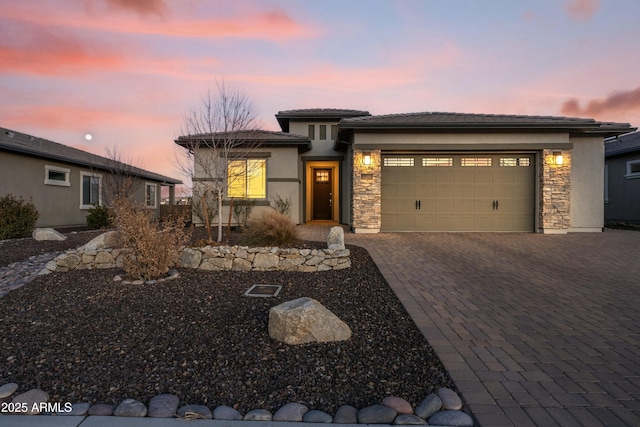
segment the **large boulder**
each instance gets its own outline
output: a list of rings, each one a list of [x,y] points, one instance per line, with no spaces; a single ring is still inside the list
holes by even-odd
[[[96,237],[84,245],[81,249],[88,250],[95,250],[112,248],[116,248],[120,246],[120,233],[116,231],[108,231]]]
[[[327,241],[328,249],[333,250],[345,250],[344,235],[344,231],[342,227],[338,226],[333,226],[330,230],[327,236]]]
[[[305,297],[286,302],[271,308],[269,312],[269,335],[275,340],[289,344],[302,344],[312,342],[325,342],[342,341],[350,339],[352,333],[348,325],[313,298]]]
[[[54,229],[50,228],[36,228],[32,233],[32,237],[37,241],[63,241],[68,238]]]

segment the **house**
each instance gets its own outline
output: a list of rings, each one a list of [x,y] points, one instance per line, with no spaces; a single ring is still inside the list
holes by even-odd
[[[604,139],[635,130],[628,124],[596,121],[592,119],[540,116],[445,113],[431,112],[372,116],[368,111],[340,109],[299,109],[281,111],[275,115],[282,132],[268,132],[256,138],[259,145],[249,156],[260,161],[262,168],[252,179],[260,184],[260,191],[247,196],[256,200],[259,209],[265,208],[275,198],[290,197],[292,201],[291,217],[294,222],[329,221],[347,224],[356,233],[415,231],[500,231],[556,233],[602,231],[603,225],[603,201]],[[200,170],[194,177],[194,190],[206,181]],[[195,157],[206,155],[208,149],[205,143]],[[188,137],[183,135],[175,141],[183,146]],[[199,135],[205,139],[212,135]]]
[[[116,187],[123,176],[131,177],[131,186],[135,199],[154,210],[154,215],[158,218],[160,210],[160,198],[162,187],[168,187],[170,198],[174,198],[176,184],[181,184],[181,181],[51,141],[4,128],[0,128],[0,180],[2,184],[0,196],[11,194],[32,202],[39,212],[38,227],[56,227],[86,225],[86,215],[92,206],[105,204],[108,190]]]
[[[640,223],[640,132],[633,132],[605,140],[605,178],[604,201],[605,221],[615,222]]]

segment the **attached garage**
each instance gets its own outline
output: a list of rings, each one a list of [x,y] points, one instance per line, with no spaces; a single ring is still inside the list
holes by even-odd
[[[348,185],[351,197],[350,226],[357,233],[417,231],[480,232],[529,232],[556,233],[601,231],[603,226],[604,137],[621,134],[632,129],[629,124],[563,117],[450,113],[431,113],[427,112],[347,118],[340,121],[338,137],[333,148],[346,151],[351,167]]]
[[[382,217],[381,231],[517,231],[534,232],[535,216],[535,153],[487,153],[477,152],[461,154],[431,153],[414,154],[382,153],[381,213]]]

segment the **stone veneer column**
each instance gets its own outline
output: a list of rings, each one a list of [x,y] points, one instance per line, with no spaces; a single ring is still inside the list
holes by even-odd
[[[354,150],[352,156],[353,171],[352,180],[353,184],[351,196],[352,200],[352,227],[355,233],[376,233],[380,232],[381,224],[381,150]],[[365,152],[370,154],[371,158],[371,165],[363,165],[363,155]]]
[[[571,174],[571,152],[568,150],[560,150],[563,156],[564,161],[562,165],[556,165],[553,154],[559,150],[544,149],[542,153],[542,163],[540,168],[539,227],[543,233],[556,233],[563,234],[567,232],[571,225],[570,206]]]

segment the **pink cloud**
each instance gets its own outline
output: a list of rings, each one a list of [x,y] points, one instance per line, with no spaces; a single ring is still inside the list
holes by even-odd
[[[591,18],[596,12],[600,4],[600,0],[570,0],[565,4],[565,8],[569,16],[574,19],[581,20],[587,20]]]
[[[131,11],[141,16],[150,15],[156,15],[161,17],[165,16],[168,10],[167,6],[164,0],[101,0],[100,3],[102,3],[110,10],[114,10]],[[96,7],[95,3],[98,3],[94,0],[87,0],[88,8],[92,9]]]
[[[579,115],[593,117],[609,117],[618,114],[626,114],[633,111],[640,112],[640,87],[635,89],[615,92],[604,98],[592,99],[583,107],[581,107],[579,101],[574,98],[565,101],[562,106],[561,113],[567,115]]]
[[[176,18],[169,20],[141,20],[136,17],[124,16],[106,19],[104,15],[89,11],[95,16],[88,17],[86,13],[76,10],[62,10],[52,9],[43,14],[42,10],[28,5],[12,5],[0,11],[0,16],[18,21],[35,23],[46,26],[53,26],[129,34],[139,34],[181,37],[210,38],[234,38],[275,41],[279,42],[292,39],[297,40],[303,38],[316,37],[320,31],[312,25],[298,22],[289,16],[286,12],[277,10],[266,12],[252,12],[241,14],[232,18],[200,19],[194,19],[190,18],[183,20]]]

